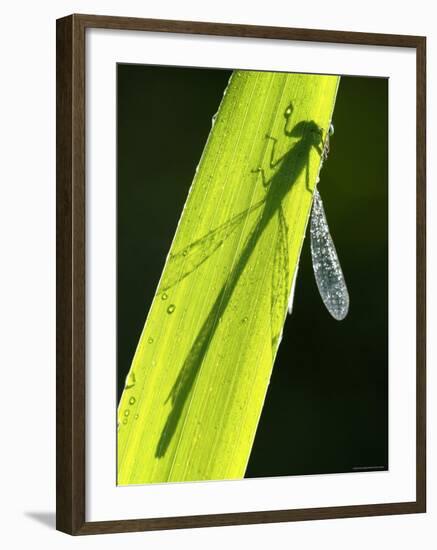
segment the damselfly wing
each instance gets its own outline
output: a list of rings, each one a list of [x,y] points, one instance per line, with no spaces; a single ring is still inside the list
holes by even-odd
[[[228,238],[242,222],[246,220],[248,216],[265,204],[265,199],[262,199],[245,210],[237,214],[230,219],[176,253],[169,255],[167,262],[168,265],[159,286],[158,293],[162,293],[168,290],[193,272],[211,256],[217,249],[221,247]]]
[[[337,254],[329,229],[322,201],[319,192],[315,189],[313,197],[313,202],[310,226],[311,248],[312,262],[314,273],[319,292],[324,303],[330,314],[337,320],[343,320],[348,313],[349,307],[349,295],[343,274]]]
[[[281,204],[278,214],[278,222],[277,241],[274,250],[272,272],[271,313],[272,350],[276,350],[281,341],[285,314],[289,300],[290,291],[289,288],[290,270],[288,248],[288,229],[282,205]]]

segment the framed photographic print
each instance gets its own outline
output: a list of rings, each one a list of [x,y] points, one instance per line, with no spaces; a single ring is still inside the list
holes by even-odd
[[[96,16],[73,15],[57,21],[57,528],[71,535],[424,512],[426,507],[425,394],[425,172],[426,162],[425,37]]]

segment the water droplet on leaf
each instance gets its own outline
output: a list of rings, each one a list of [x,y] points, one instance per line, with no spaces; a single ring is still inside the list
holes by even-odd
[[[135,385],[136,381],[136,379],[135,375],[133,371],[130,371],[126,379],[125,388],[127,389],[131,388]]]

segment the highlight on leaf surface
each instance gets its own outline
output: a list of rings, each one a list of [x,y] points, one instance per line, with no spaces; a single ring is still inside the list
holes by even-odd
[[[339,77],[247,71],[234,71],[214,121],[173,240],[155,297],[148,313],[118,409],[118,485],[175,481],[238,479],[244,476],[281,336],[292,285],[295,278],[328,128],[332,117]]]

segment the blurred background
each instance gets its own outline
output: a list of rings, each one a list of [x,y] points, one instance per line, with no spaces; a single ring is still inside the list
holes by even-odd
[[[333,118],[335,130],[328,160],[323,166],[319,188],[332,234],[349,289],[351,305],[348,317],[342,322],[335,321],[326,310],[318,293],[312,270],[308,234],[305,240],[296,286],[293,313],[287,320],[245,477],[261,477],[388,469],[388,79],[342,76]],[[211,119],[217,109],[231,73],[225,70],[143,66],[118,64],[117,201],[117,349],[119,398],[191,183],[211,126]]]

